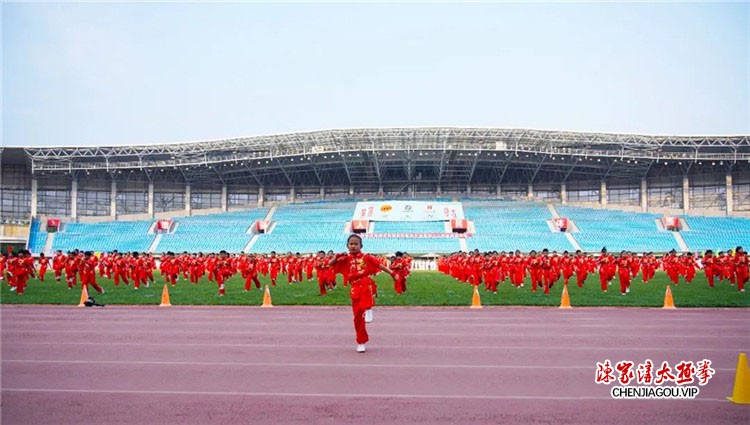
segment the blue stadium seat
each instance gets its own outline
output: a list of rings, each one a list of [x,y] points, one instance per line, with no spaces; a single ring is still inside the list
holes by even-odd
[[[726,217],[701,217],[689,216],[684,218],[690,230],[681,231],[682,236],[690,250],[703,252],[709,248],[715,251],[726,251],[730,249],[734,249],[738,246],[742,246],[747,250],[750,246],[750,220],[742,218]]]
[[[661,215],[655,214],[585,208],[569,206],[556,206],[557,211],[560,215],[574,221],[579,230],[574,236],[576,240],[584,251],[600,251],[604,246],[611,252],[618,252],[624,250],[636,252],[667,252],[673,249],[681,250],[674,236],[671,232],[657,230],[656,221]]]

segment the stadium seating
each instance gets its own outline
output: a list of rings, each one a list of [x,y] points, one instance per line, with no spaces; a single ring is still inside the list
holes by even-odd
[[[576,240],[584,251],[591,251],[598,252],[605,246],[609,251],[616,253],[623,250],[638,252],[666,252],[674,249],[679,251],[680,247],[672,233],[658,230],[655,221],[661,215],[610,210],[593,209],[569,206],[557,206],[556,208],[559,214],[574,221],[579,230],[574,236]]]
[[[48,233],[45,231],[41,231],[41,223],[37,220],[33,220],[31,224],[30,234],[29,238],[28,249],[35,255],[43,252],[45,246]]]
[[[336,252],[345,251],[346,239],[348,235],[344,231],[347,222],[351,220],[356,203],[350,202],[316,202],[301,204],[291,204],[279,206],[272,217],[275,226],[270,234],[261,234],[249,251],[263,254],[274,250],[279,253],[294,252],[307,253],[332,250]]]
[[[102,252],[115,250],[124,251],[147,251],[155,236],[147,233],[152,221],[135,221],[131,222],[121,221],[99,223],[69,223],[65,226],[65,230],[56,234],[52,247],[53,251],[59,250],[66,251],[76,249]]]
[[[538,202],[466,199],[462,202],[466,218],[475,223],[471,236],[464,239],[469,250],[491,251],[532,250],[571,251],[575,249],[563,233],[552,232],[546,222],[554,217],[545,204]],[[346,250],[346,225],[352,218],[356,204],[353,200],[281,205],[277,207],[272,218],[273,226],[270,233],[259,235],[249,251],[265,254],[269,251],[311,253],[319,250],[341,252]],[[680,248],[672,232],[658,231],[655,221],[660,215],[567,206],[556,206],[560,215],[574,221],[580,231],[572,234],[583,250],[596,252],[605,246],[616,254],[619,250],[664,252]],[[221,250],[240,252],[247,246],[253,236],[246,232],[253,222],[266,218],[269,208],[175,218],[176,233],[163,235],[155,252],[217,252]],[[148,231],[153,220],[127,222],[119,221],[96,223],[68,223],[62,232],[56,233],[52,249],[65,251],[75,249],[98,251],[147,251],[155,239]],[[414,238],[402,235],[413,233],[445,233],[445,222],[381,222],[374,223],[374,234],[364,236],[364,252],[389,253],[402,251],[414,254],[427,253],[450,253],[461,250],[461,240],[457,238]],[[696,251],[732,249],[739,245],[750,248],[750,220],[738,218],[685,217],[690,230],[680,232],[689,249]],[[39,221],[32,221],[28,246],[33,253],[43,252],[47,237]]]
[[[517,249],[526,252],[546,248],[552,251],[575,250],[563,233],[552,233],[546,221],[554,218],[544,203],[526,202],[499,201],[464,201],[463,205],[466,218],[474,222],[475,230],[473,237],[465,239],[470,250],[478,249],[480,251],[508,251]]]
[[[689,216],[684,218],[690,230],[681,231],[681,234],[687,245],[690,250],[703,252],[708,249],[712,249],[716,252],[734,249],[738,246],[742,246],[747,250],[750,246],[750,220],[740,218],[724,217],[703,217]]]
[[[205,253],[216,252],[223,250],[234,253],[241,252],[249,242],[252,236],[246,233],[249,227],[256,221],[264,219],[269,210],[265,208],[250,210],[175,218],[172,221],[177,224],[175,232],[171,234],[165,234],[156,248],[155,252],[201,252]]]

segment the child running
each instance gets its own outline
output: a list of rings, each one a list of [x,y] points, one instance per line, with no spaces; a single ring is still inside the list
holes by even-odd
[[[371,309],[374,303],[373,298],[373,287],[375,283],[371,276],[376,274],[380,270],[387,272],[393,279],[393,271],[380,263],[376,257],[361,252],[362,246],[362,239],[357,234],[348,236],[347,242],[348,254],[338,254],[330,261],[329,266],[333,267],[334,273],[342,273],[351,285],[350,295],[352,303],[354,326],[356,334],[357,352],[363,353],[367,350],[365,344],[369,341],[365,323],[371,321]],[[365,314],[369,309],[370,312],[366,321]]]

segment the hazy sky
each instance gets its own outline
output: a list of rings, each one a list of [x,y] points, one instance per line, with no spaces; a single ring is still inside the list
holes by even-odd
[[[136,144],[200,140],[336,128],[452,126],[550,129],[649,134],[750,134],[750,3],[468,3],[354,4],[332,3],[3,3],[2,8],[2,144],[7,146]]]

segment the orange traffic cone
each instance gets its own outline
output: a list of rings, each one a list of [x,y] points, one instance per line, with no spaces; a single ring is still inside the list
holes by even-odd
[[[666,290],[664,304],[663,309],[676,309],[675,305],[674,304],[673,298],[670,287],[668,286],[667,285]]]
[[[270,290],[268,285],[266,285],[263,300],[262,307],[266,308],[267,307],[273,307],[271,300]]]
[[[564,288],[562,293],[561,304],[559,308],[564,309],[570,309],[572,308],[570,304],[569,293],[568,295],[567,285],[564,285]]]
[[[160,307],[171,306],[169,294],[168,291],[166,283],[163,288],[162,296],[161,301]]]
[[[741,404],[750,404],[750,370],[748,367],[748,362],[746,353],[740,353],[737,366],[734,387],[732,396],[726,398],[734,403]]]
[[[472,299],[471,309],[479,309],[483,308],[481,304],[480,298],[477,286],[474,286],[474,291]]]
[[[78,307],[85,307],[85,306],[84,302],[88,300],[89,296],[88,295],[87,286],[89,285],[82,285],[82,289],[80,301]]]

